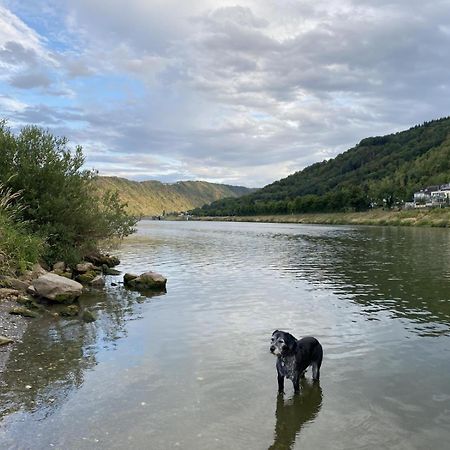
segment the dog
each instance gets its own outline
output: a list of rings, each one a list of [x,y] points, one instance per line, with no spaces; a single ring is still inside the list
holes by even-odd
[[[321,345],[318,340],[313,337],[305,337],[298,340],[292,335],[286,332],[275,330],[272,335],[270,348],[270,352],[277,357],[276,367],[278,378],[278,393],[284,393],[284,379],[285,377],[291,380],[293,384],[295,392],[299,392],[299,380],[303,377],[308,367],[312,365],[312,375],[314,381],[318,381],[320,377],[320,369],[323,357],[323,350]]]

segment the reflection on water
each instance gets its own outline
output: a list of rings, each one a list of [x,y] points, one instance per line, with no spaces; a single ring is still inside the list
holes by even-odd
[[[46,315],[30,322],[21,342],[12,350],[7,366],[0,380],[0,418],[15,411],[30,412],[41,419],[51,413],[67,396],[74,388],[79,388],[84,380],[84,373],[97,364],[96,357],[100,344],[105,349],[114,347],[117,339],[126,335],[126,322],[138,313],[138,305],[155,293],[148,293],[144,296],[132,292],[123,288],[113,290],[110,286],[106,291],[95,291],[83,295],[80,301],[82,308],[88,307],[96,312],[98,319],[95,325],[82,323],[78,318],[72,318],[67,320]]]
[[[415,332],[425,336],[429,335],[450,334],[450,303],[449,298],[450,276],[450,233],[445,229],[434,230],[419,228],[410,229],[390,227],[382,228],[370,227],[322,236],[295,235],[288,238],[278,254],[279,258],[275,268],[295,277],[306,277],[313,285],[327,286],[340,297],[351,299],[363,306],[362,312],[374,320],[378,319],[376,312],[387,311],[394,317],[405,318],[413,322],[407,327]]]
[[[81,305],[95,311],[98,321],[86,325],[75,319],[40,318],[31,320],[22,341],[15,346],[0,379],[0,448],[40,448],[89,449],[201,449],[324,448],[345,449],[354,448],[445,449],[450,436],[450,231],[430,229],[179,222],[175,223],[142,221],[137,235],[127,240],[119,251],[122,272],[158,271],[168,277],[167,293],[151,298],[115,285],[121,277],[110,278],[105,290],[83,296]],[[267,346],[273,329],[288,330],[296,336],[315,335],[325,348],[320,387],[304,379],[301,394],[274,399],[277,389],[273,357],[267,353]]]
[[[301,390],[299,394],[294,394],[290,399],[285,399],[284,394],[278,394],[277,399],[275,417],[276,415],[276,422],[274,434],[274,441],[268,450],[288,450],[292,449],[296,438],[303,426],[309,422],[314,421],[322,406],[322,390],[319,383],[308,381],[304,378],[300,380]]]

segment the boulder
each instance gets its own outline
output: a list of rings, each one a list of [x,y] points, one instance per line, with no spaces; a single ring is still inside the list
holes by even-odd
[[[61,303],[65,302],[69,303],[72,302],[81,295],[83,288],[81,284],[76,281],[51,273],[48,273],[33,281],[30,291],[34,295]]]
[[[89,262],[82,262],[84,263],[77,264],[75,268],[76,272],[80,273],[80,274],[98,270],[100,270],[96,267],[95,267],[93,263]]]
[[[124,278],[124,284],[127,285],[133,280],[139,277],[139,275],[137,274],[125,273]]]
[[[97,288],[102,288],[105,286],[105,282],[104,278],[100,275],[98,275],[89,283],[92,287]]]
[[[133,274],[128,273],[124,275],[124,284],[129,287],[137,289],[148,290],[165,291],[167,279],[160,274],[153,272],[149,271],[137,276]]]
[[[97,274],[97,273],[93,271],[89,271],[89,272],[82,273],[76,276],[75,279],[77,281],[80,283],[90,283],[96,278]]]

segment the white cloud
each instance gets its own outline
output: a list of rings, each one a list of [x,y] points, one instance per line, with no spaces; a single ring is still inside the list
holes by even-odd
[[[199,0],[187,2],[176,0],[129,0],[126,5],[118,0],[47,0],[45,18],[40,3],[11,1],[0,16],[0,63],[5,70],[1,82],[10,89],[0,93],[24,106],[11,114],[15,121],[40,123],[84,145],[90,164],[109,174],[168,179],[179,177],[207,179],[254,186],[270,182],[316,161],[333,156],[367,136],[395,131],[420,122],[448,114],[449,74],[450,63],[447,57],[449,41],[450,0],[437,0],[429,4],[417,1],[319,0],[313,1]],[[28,97],[26,90],[36,92]]]

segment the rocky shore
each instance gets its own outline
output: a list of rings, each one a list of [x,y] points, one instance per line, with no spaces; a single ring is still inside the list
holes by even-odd
[[[105,276],[122,274],[117,270],[113,268],[121,263],[116,257],[108,255],[94,254],[85,257],[85,260],[73,267],[69,267],[63,262],[57,262],[49,271],[37,264],[30,270],[18,277],[14,277],[7,275],[0,275],[0,372],[2,372],[11,350],[17,342],[20,342],[30,320],[46,315],[56,320],[62,317],[78,319],[82,322],[92,322],[96,320],[95,316],[89,309],[81,308],[78,299],[84,292],[94,289],[102,289],[105,285]],[[127,288],[140,291],[165,292],[167,279],[158,273],[148,271],[139,275],[126,273],[123,278],[123,283]]]

